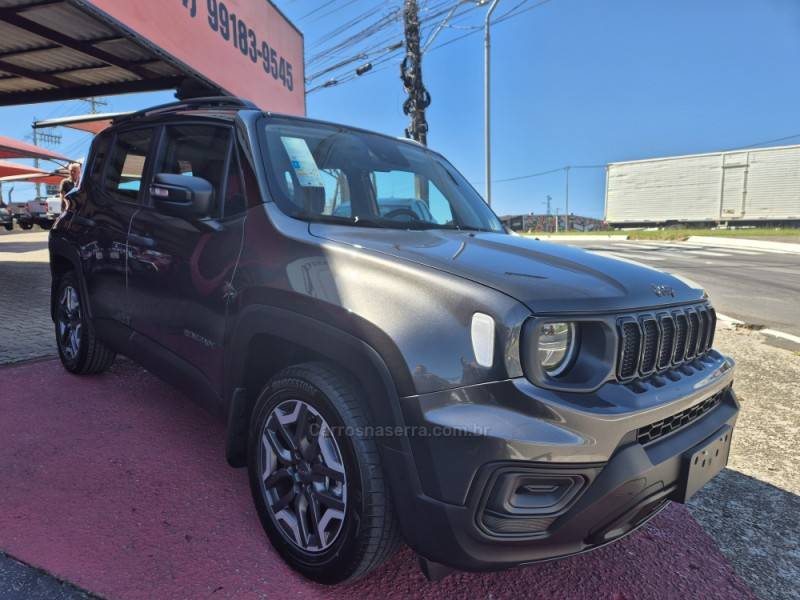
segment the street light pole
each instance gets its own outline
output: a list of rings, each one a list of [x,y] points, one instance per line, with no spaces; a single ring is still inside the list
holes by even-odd
[[[486,202],[491,207],[491,147],[490,124],[490,20],[499,0],[493,0],[487,12],[485,20],[485,108],[485,165],[486,187]]]
[[[569,220],[570,216],[569,207],[569,184],[570,170],[570,166],[565,166],[566,180],[566,187],[565,194],[566,198],[565,217],[565,231],[569,231]]]

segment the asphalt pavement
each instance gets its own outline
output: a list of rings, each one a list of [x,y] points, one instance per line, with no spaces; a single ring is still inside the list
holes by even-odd
[[[611,257],[635,261],[653,268],[670,272],[692,280],[706,289],[717,312],[742,321],[750,325],[763,326],[800,337],[800,253],[777,249],[741,248],[673,242],[612,240],[570,240],[566,238],[558,241]]]

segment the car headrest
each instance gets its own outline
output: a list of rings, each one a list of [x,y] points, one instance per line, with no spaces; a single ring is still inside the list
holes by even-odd
[[[304,187],[304,208],[307,213],[312,214],[321,214],[325,208],[325,187]]]

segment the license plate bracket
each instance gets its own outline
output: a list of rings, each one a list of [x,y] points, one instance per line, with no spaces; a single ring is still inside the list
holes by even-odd
[[[683,474],[682,478],[683,484],[677,501],[685,503],[701,488],[720,472],[727,465],[733,430],[731,426],[726,424],[713,435],[683,454]]]

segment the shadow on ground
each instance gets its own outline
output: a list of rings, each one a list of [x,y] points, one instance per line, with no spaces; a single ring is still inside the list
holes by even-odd
[[[45,241],[17,241],[0,243],[0,252],[17,253],[23,253],[48,249],[48,243],[46,239]]]
[[[726,469],[699,492],[690,502],[690,511],[703,527],[717,542],[737,573],[751,585],[762,599],[796,599],[800,593],[800,497],[769,484],[731,469]]]

